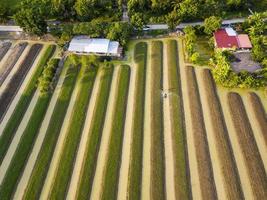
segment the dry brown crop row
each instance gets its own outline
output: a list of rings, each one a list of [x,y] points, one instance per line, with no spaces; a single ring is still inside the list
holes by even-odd
[[[232,150],[231,144],[230,144],[228,132],[225,124],[224,119],[219,101],[216,90],[216,87],[210,72],[210,70],[206,69],[202,71],[202,77],[204,85],[205,90],[205,94],[207,97],[209,109],[211,113],[211,123],[213,131],[216,141],[216,147],[219,153],[220,166],[222,170],[224,181],[224,185],[226,189],[227,193],[227,197],[230,199],[244,199],[242,192],[240,181],[238,173]]]
[[[14,74],[0,98],[0,119],[2,118],[8,108],[8,107],[16,93],[22,83],[24,79],[24,78],[32,65],[35,59],[39,53],[43,45],[39,44],[34,44],[31,48],[27,55],[24,59],[22,63],[16,73]]]
[[[11,42],[8,42],[4,43],[0,49],[0,61],[1,61],[11,46],[13,44]]]
[[[265,144],[267,147],[267,120],[266,113],[263,107],[262,103],[260,99],[255,93],[252,92],[248,94],[249,98],[249,102],[255,113],[256,119],[259,122],[260,128],[263,134]]]
[[[267,195],[267,180],[266,175],[261,157],[259,153],[258,149],[249,120],[246,113],[242,100],[239,94],[232,92],[228,94],[228,103],[230,111],[231,116],[238,139],[245,159],[246,167],[247,167],[251,185],[252,187],[253,193],[256,199],[265,199]]]
[[[188,88],[189,103],[192,120],[192,124],[193,130],[194,140],[196,151],[196,155],[197,159],[201,190],[202,198],[206,200],[213,199],[211,200],[217,199],[217,195],[216,190],[213,174],[211,163],[210,155],[208,145],[206,133],[202,110],[196,77],[194,69],[191,67],[186,67],[186,77]]]

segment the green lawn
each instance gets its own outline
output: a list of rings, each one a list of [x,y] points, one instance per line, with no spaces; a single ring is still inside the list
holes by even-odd
[[[94,110],[93,117],[94,121],[93,121],[92,125],[88,131],[89,139],[86,148],[86,152],[83,164],[83,167],[80,175],[81,179],[79,181],[77,199],[87,199],[90,195],[96,166],[96,162],[98,154],[98,150],[100,145],[102,133],[103,126],[105,118],[106,111],[110,89],[112,79],[113,71],[113,67],[100,67],[99,71],[97,76],[100,76],[101,71],[101,76],[100,85],[96,102],[97,102]]]
[[[36,70],[31,78],[29,83],[25,89],[16,106],[14,111],[11,116],[4,130],[0,139],[0,161],[2,164],[2,162],[10,144],[17,129],[26,111],[34,93],[36,89],[36,85],[38,78],[41,74],[44,67],[48,61],[54,53],[56,46],[54,45],[50,45],[45,51],[38,63],[37,69]]]
[[[143,140],[143,136],[144,110],[145,92],[146,72],[147,50],[147,43],[143,42],[140,42],[135,45],[134,54],[134,62],[136,63],[137,71],[137,77],[135,89],[134,94],[135,92],[135,104],[133,114],[133,136],[132,141],[131,156],[129,176],[129,187],[128,195],[130,200],[141,199],[142,172]]]
[[[46,135],[39,154],[37,162],[36,162],[24,195],[24,199],[38,199],[48,170],[49,166],[59,134],[60,130],[71,96],[79,69],[75,65],[74,67],[68,58],[64,65],[63,70],[68,70],[66,75],[56,104],[51,118],[49,126],[46,132]]]
[[[189,174],[188,169],[186,146],[186,136],[185,127],[183,121],[184,119],[183,114],[183,110],[181,94],[180,72],[179,68],[178,59],[177,44],[176,40],[169,40],[164,44],[167,45],[168,65],[169,87],[171,88],[170,93],[171,91],[170,99],[171,117],[173,128],[172,132],[174,133],[173,138],[174,151],[175,161],[175,179],[176,199],[190,199],[190,184],[188,174]]]
[[[60,163],[57,170],[57,173],[54,178],[54,182],[51,188],[50,197],[52,199],[59,199],[64,196],[65,196],[71,176],[75,160],[77,149],[79,144],[80,138],[83,128],[83,124],[86,117],[87,109],[93,87],[96,74],[96,69],[97,68],[85,65],[82,65],[80,72],[78,76],[77,85],[78,92],[76,101],[74,105],[73,109],[69,123],[67,135],[65,139],[64,145],[60,157]]]
[[[208,41],[209,43],[209,37],[205,36],[198,36],[196,44],[196,50],[200,55],[199,64],[202,65],[207,65],[209,63],[209,59],[212,57],[213,53],[213,48],[210,47]]]
[[[157,199],[165,199],[165,177],[164,144],[163,121],[163,107],[161,95],[161,91],[163,87],[163,76],[162,78],[163,70],[163,43],[160,41],[152,41],[151,46],[151,64],[152,70],[151,77],[151,89],[152,93],[151,98],[151,121],[152,119],[151,125],[152,129],[151,142],[151,160],[152,164],[151,165],[151,190],[152,198],[156,200]]]
[[[47,107],[51,96],[51,94],[46,94],[40,95],[34,109],[29,121],[16,150],[9,167],[5,175],[0,191],[0,199],[5,200],[11,199],[13,194],[16,190],[16,186],[22,173],[32,149],[33,146],[38,133],[39,128],[46,112]]]
[[[121,160],[121,156],[123,137],[125,118],[127,102],[128,97],[128,93],[130,74],[130,67],[126,65],[122,65],[120,68],[118,85],[117,88],[115,106],[113,115],[112,120],[113,121],[111,129],[111,134],[109,144],[109,148],[107,158],[103,188],[102,200],[116,199],[117,195],[119,175],[119,172]]]

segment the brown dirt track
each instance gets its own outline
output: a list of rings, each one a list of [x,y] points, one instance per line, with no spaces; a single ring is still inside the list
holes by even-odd
[[[227,97],[232,120],[234,124],[234,128],[235,128],[240,145],[244,156],[247,169],[249,175],[250,181],[254,195],[256,199],[265,199],[267,195],[267,180],[266,175],[262,161],[256,144],[251,126],[248,118],[241,98],[239,94],[231,92]]]
[[[34,44],[27,55],[24,59],[22,63],[16,73],[14,74],[0,98],[0,119],[2,119],[12,100],[24,79],[24,78],[32,65],[35,59],[39,53],[43,45],[39,44]]]
[[[212,200],[217,199],[216,189],[213,174],[210,157],[208,145],[206,135],[205,125],[203,120],[203,116],[201,104],[198,89],[195,72],[192,67],[186,67],[186,76],[188,87],[188,91],[190,110],[192,116],[194,140],[195,142],[197,161],[201,187],[202,198],[206,200],[210,199]]]
[[[265,111],[261,101],[259,97],[254,93],[252,92],[248,94],[249,98],[249,103],[250,103],[252,107],[254,112],[255,112],[256,119],[259,123],[260,126],[259,126],[263,134],[264,132],[263,136],[266,147],[267,145],[267,119]]]
[[[216,141],[216,147],[219,153],[219,160],[222,170],[224,185],[226,189],[227,193],[227,197],[230,199],[244,199],[241,187],[239,176],[237,169],[236,164],[232,150],[227,129],[224,120],[224,116],[223,116],[219,99],[217,95],[215,83],[214,82],[210,70],[206,69],[202,71],[202,76],[204,87],[207,90],[204,92],[207,97],[208,104],[211,117],[211,123],[213,131]]]

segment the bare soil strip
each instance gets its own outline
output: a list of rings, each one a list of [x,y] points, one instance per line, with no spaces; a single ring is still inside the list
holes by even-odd
[[[64,78],[66,74],[67,70],[67,68],[65,68],[62,72],[62,73],[58,81],[57,85],[55,89],[49,105],[45,116],[39,131],[39,133],[30,155],[28,161],[21,178],[18,184],[14,197],[14,199],[22,199],[25,190],[27,186],[27,184],[30,179],[30,177],[39,153],[41,149],[46,133],[49,123],[51,117],[59,95],[60,94],[60,90],[64,81]]]
[[[144,137],[143,146],[143,159],[142,163],[143,163],[142,167],[142,171],[141,198],[143,200],[149,200],[151,197],[151,136],[152,132],[151,128],[151,124],[152,118],[151,120],[152,115],[151,104],[151,98],[152,94],[151,89],[151,78],[152,71],[151,60],[147,59],[146,80],[146,84],[145,92],[146,90],[145,97],[145,103],[144,124],[144,134],[143,139]],[[149,45],[147,50],[147,58],[151,57],[151,46]]]
[[[51,188],[53,184],[55,175],[56,175],[60,159],[60,156],[63,149],[64,143],[69,125],[69,123],[71,116],[73,112],[73,108],[77,99],[77,97],[79,90],[78,84],[75,84],[75,87],[72,94],[68,107],[67,112],[65,116],[64,121],[61,128],[57,142],[56,147],[55,147],[52,159],[50,162],[49,170],[48,171],[43,187],[40,198],[43,199],[49,199]]]
[[[186,67],[186,75],[188,87],[188,95],[189,97],[190,111],[193,125],[194,143],[195,141],[197,160],[199,173],[200,177],[201,191],[203,199],[217,199],[217,195],[216,190],[213,174],[212,167],[209,150],[206,133],[205,126],[203,119],[203,114],[199,95],[198,86],[194,70],[192,67]]]
[[[119,67],[115,67],[114,70],[113,77],[111,85],[110,94],[108,104],[107,106],[106,117],[103,130],[101,142],[97,160],[97,164],[93,183],[92,188],[90,199],[93,200],[101,199],[101,195],[103,187],[104,174],[105,166],[107,158],[108,153],[108,149],[113,118],[112,118],[114,110],[115,106],[114,108],[116,98],[115,98],[117,87],[119,75]]]
[[[73,171],[69,187],[67,195],[67,199],[72,200],[76,198],[79,184],[79,179],[85,177],[81,177],[82,167],[83,169],[83,163],[85,159],[86,149],[88,141],[90,137],[90,134],[88,134],[89,130],[92,125],[95,113],[94,112],[95,107],[97,102],[100,86],[101,76],[103,75],[103,71],[99,70],[98,69],[97,77],[95,81],[91,96],[91,98],[87,111],[87,113],[82,134],[79,146],[77,153],[76,161],[75,162]]]
[[[12,44],[11,42],[5,42],[5,43],[1,45],[0,50],[0,62],[1,62],[4,56],[5,56]]]
[[[4,64],[3,62],[1,69],[0,70],[0,86],[1,86],[15,65],[19,58],[23,52],[27,45],[27,43],[20,43],[13,47],[13,48],[10,52],[11,55],[5,60],[3,60]]]
[[[250,182],[252,186],[253,191],[255,199],[264,199],[267,195],[267,178],[265,170],[256,144],[251,126],[244,107],[241,97],[236,93],[228,93],[228,103],[230,110],[231,116],[232,122],[233,120],[234,125],[241,148],[243,152],[246,164],[247,169],[249,174]]]
[[[265,168],[265,171],[267,171],[267,159],[263,159],[266,157],[267,153],[267,116],[260,99],[256,93],[252,92],[249,93],[243,98],[245,107],[246,107],[247,112],[250,123],[253,124],[253,130],[255,139],[257,143],[258,148]]]
[[[10,145],[9,146],[8,150],[6,153],[0,168],[0,185],[1,185],[4,178],[7,170],[8,170],[10,163],[12,160],[14,153],[15,155],[16,150],[24,131],[27,126],[27,125],[38,99],[38,92],[35,92],[35,94],[32,99],[30,104],[21,122]]]
[[[165,145],[165,149],[169,148],[169,153],[165,152],[166,154],[166,163],[167,161],[167,157],[172,157],[172,163],[166,164],[166,168],[165,172],[174,178],[175,196],[176,199],[181,199],[183,200],[190,199],[190,186],[189,167],[187,151],[186,133],[185,129],[182,96],[181,89],[180,72],[179,59],[177,45],[177,40],[169,40],[165,42],[165,53],[164,57],[166,62],[164,69],[167,68],[168,70],[168,85],[167,90],[169,95],[166,101],[168,102],[166,106],[169,109],[164,109],[164,111],[169,112],[165,121],[165,123],[169,123],[171,129],[165,132],[166,135],[168,135],[168,139],[169,140],[165,140],[165,144],[167,141],[170,143]],[[174,174],[170,173],[172,165],[173,166]]]
[[[186,83],[186,68],[184,60],[184,55],[182,49],[182,42],[180,38],[178,41],[178,46],[180,50],[179,53],[179,60],[181,84],[183,102],[184,110],[184,114],[186,130],[187,151],[188,155],[188,159],[190,175],[191,187],[192,199],[202,199],[201,192],[200,183],[200,179],[199,177],[200,175],[197,167],[196,148],[194,144],[193,125],[190,113],[190,108],[188,92],[188,86]]]
[[[242,192],[241,185],[237,169],[236,164],[229,139],[228,131],[225,124],[221,108],[220,102],[217,95],[216,88],[215,84],[211,75],[210,70],[206,69],[202,70],[198,70],[197,72],[199,83],[200,95],[202,100],[203,110],[205,110],[204,117],[207,130],[207,134],[213,166],[214,176],[219,199],[245,199]]]
[[[122,151],[122,159],[120,173],[118,191],[118,199],[121,200],[127,199],[128,191],[129,170],[130,166],[131,151],[132,145],[131,147],[133,134],[133,119],[135,103],[135,97],[137,74],[137,70],[135,64],[131,69],[131,74],[129,86],[129,90],[127,107],[125,123],[124,132],[123,144]]]
[[[5,113],[7,111],[10,104],[17,92],[29,70],[33,64],[40,51],[41,50],[43,45],[39,44],[34,44],[31,48],[28,54],[24,59],[22,63],[17,71],[13,76],[2,94],[1,93],[0,100],[0,118],[1,120]]]

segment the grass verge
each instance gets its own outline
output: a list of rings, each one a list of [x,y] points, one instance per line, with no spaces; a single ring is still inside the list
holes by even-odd
[[[73,66],[68,60],[64,63],[64,68],[66,68],[67,72],[57,101],[46,133],[45,139],[44,140],[36,162],[30,178],[29,182],[25,191],[23,199],[38,199],[41,192],[42,188],[49,166],[57,140],[60,130],[71,96],[75,83],[76,78],[78,73],[78,68]]]
[[[100,145],[102,133],[103,126],[105,118],[106,111],[110,89],[112,79],[113,71],[113,67],[101,67],[98,75],[101,76],[100,84],[97,98],[96,103],[94,110],[93,118],[94,120],[88,132],[89,138],[86,148],[86,152],[85,157],[83,163],[83,167],[80,176],[81,177],[79,181],[77,193],[77,199],[87,199],[91,194],[91,190],[95,171],[96,167],[96,162]]]
[[[142,168],[143,138],[144,109],[146,77],[146,72],[147,50],[147,45],[144,41],[136,44],[134,51],[134,58],[135,66],[137,69],[135,92],[134,90],[135,96],[135,103],[133,113],[133,135],[131,147],[131,155],[129,175],[128,196],[130,200],[140,199],[141,197]]]
[[[58,199],[62,197],[66,196],[66,193],[74,164],[76,155],[77,148],[79,144],[80,138],[82,131],[84,121],[86,117],[86,112],[88,104],[91,94],[96,74],[96,67],[90,67],[86,65],[82,65],[80,72],[78,76],[77,86],[78,91],[75,103],[72,112],[68,128],[67,135],[65,139],[64,144],[60,158],[60,164],[57,169],[57,172],[54,178],[54,182],[51,188],[50,195],[50,199]]]
[[[109,147],[105,171],[105,175],[103,187],[102,199],[107,200],[112,199],[116,199],[117,195],[118,184],[119,176],[119,172],[121,160],[121,156],[123,136],[125,117],[127,104],[130,75],[130,67],[126,65],[121,66],[117,88],[116,95],[115,107],[112,119],[113,123],[112,123],[110,140],[109,143]]]
[[[56,46],[54,45],[50,45],[46,50],[43,55],[41,59],[39,60],[38,65],[29,83],[23,92],[23,93],[18,102],[4,130],[0,139],[0,162],[2,163],[4,157],[6,153],[14,135],[26,111],[34,93],[36,89],[36,85],[38,78],[42,72],[43,69],[46,64],[51,56],[52,56],[55,50]]]
[[[164,144],[163,121],[163,104],[161,96],[161,91],[163,87],[163,45],[162,41],[152,41],[151,44],[151,88],[151,129],[152,133],[151,138],[151,182],[151,189],[152,199],[165,199],[166,192],[165,189],[165,167]]]
[[[189,165],[187,158],[187,154],[186,133],[184,123],[182,95],[181,90],[180,74],[180,70],[178,64],[177,40],[167,40],[166,43],[166,49],[168,57],[167,61],[169,82],[169,86],[171,90],[171,94],[175,94],[169,97],[170,101],[171,117],[172,131],[174,134],[172,135],[173,139],[174,154],[175,168],[175,183],[176,197],[179,199],[190,199],[190,188],[189,169],[188,165]]]

